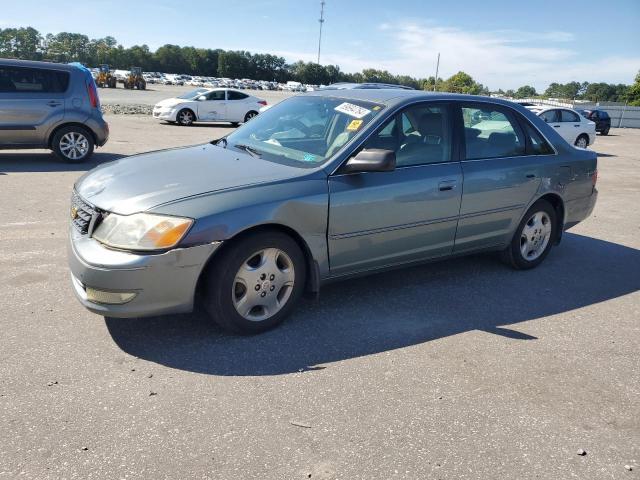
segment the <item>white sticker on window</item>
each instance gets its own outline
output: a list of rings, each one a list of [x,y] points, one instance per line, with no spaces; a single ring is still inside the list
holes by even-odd
[[[334,108],[334,110],[348,115],[359,119],[362,118],[371,112],[371,111],[367,109],[354,104],[348,103],[346,102],[341,104]]]

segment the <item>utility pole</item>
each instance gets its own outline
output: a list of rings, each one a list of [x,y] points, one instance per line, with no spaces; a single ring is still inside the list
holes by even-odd
[[[436,90],[437,82],[438,78],[439,66],[440,56],[440,52],[438,52],[436,69],[436,73],[435,75],[433,91],[435,92]]]
[[[322,29],[324,21],[324,6],[326,2],[323,0],[321,0],[320,5],[321,3],[321,9],[319,22],[320,24],[319,33],[318,50],[317,63],[320,64],[321,43],[322,37]]]

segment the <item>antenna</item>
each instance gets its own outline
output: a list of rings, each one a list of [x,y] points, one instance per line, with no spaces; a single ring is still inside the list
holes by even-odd
[[[326,2],[323,0],[320,3],[321,7],[319,23],[320,23],[319,33],[318,50],[317,63],[320,64],[321,43],[322,37],[322,31],[323,23],[325,22],[324,17],[324,7]]]

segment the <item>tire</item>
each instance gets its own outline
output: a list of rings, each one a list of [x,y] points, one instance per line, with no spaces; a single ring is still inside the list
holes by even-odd
[[[51,142],[51,148],[56,155],[63,160],[69,163],[80,163],[85,161],[90,158],[94,150],[94,141],[92,133],[85,128],[78,126],[69,126],[59,129],[54,135]]]
[[[503,259],[515,269],[530,269],[539,265],[547,256],[557,235],[557,213],[551,204],[545,200],[539,200],[526,212],[516,231],[510,244],[503,252]]]
[[[268,231],[246,236],[229,245],[206,269],[202,292],[204,306],[210,317],[220,326],[226,330],[245,335],[261,333],[278,325],[290,314],[303,292],[306,278],[306,263],[304,255],[296,241],[286,234],[275,231]]]
[[[250,111],[245,115],[244,120],[245,123],[252,119],[253,118],[258,115],[258,112],[254,111]]]
[[[601,131],[601,135],[604,135],[605,136],[609,134],[610,128],[610,127],[607,128]]]
[[[176,115],[176,121],[179,125],[184,126],[191,126],[195,120],[195,115],[193,111],[186,108],[179,111]]]
[[[589,143],[589,139],[587,135],[586,134],[582,134],[577,137],[577,138],[574,145],[580,148],[585,148],[587,147]]]

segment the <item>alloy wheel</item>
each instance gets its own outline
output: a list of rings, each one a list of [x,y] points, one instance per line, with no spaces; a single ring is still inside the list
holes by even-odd
[[[587,141],[585,137],[581,136],[581,137],[577,139],[576,144],[577,147],[582,148],[586,148],[587,146]]]
[[[59,146],[60,150],[64,156],[72,160],[78,160],[86,156],[89,150],[89,142],[83,134],[76,132],[68,132],[60,140]]]
[[[180,123],[187,125],[191,124],[193,121],[193,116],[191,112],[189,111],[182,111],[184,112],[180,112],[179,119]]]

